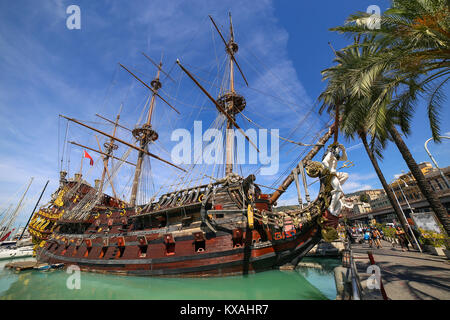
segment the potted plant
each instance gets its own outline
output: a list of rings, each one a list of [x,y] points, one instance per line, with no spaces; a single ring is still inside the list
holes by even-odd
[[[392,243],[396,243],[395,230],[394,228],[387,226],[383,227],[382,228],[382,229],[384,236],[386,240]]]
[[[449,252],[448,248],[449,242],[449,238],[443,234],[428,230],[420,229],[421,234],[420,240],[426,250],[431,253],[435,255],[443,256],[447,256],[449,259]]]

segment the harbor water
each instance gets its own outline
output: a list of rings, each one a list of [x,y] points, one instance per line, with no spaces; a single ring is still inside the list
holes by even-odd
[[[312,267],[302,267],[289,271],[273,270],[245,276],[237,276],[217,278],[167,278],[122,276],[84,272],[80,272],[80,289],[69,289],[67,283],[71,275],[64,270],[39,271],[33,270],[18,272],[4,267],[8,261],[0,261],[0,299],[72,299],[85,299],[89,300],[98,299],[149,299],[176,300],[180,299],[193,300],[237,300],[241,299],[272,300],[318,300],[335,299],[336,293],[333,271],[334,267],[340,264],[340,259],[306,258],[301,261]]]

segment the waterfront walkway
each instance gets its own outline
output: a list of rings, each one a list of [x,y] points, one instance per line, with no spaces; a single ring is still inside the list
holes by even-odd
[[[382,299],[380,292],[377,289],[369,290],[365,285],[366,280],[370,275],[366,273],[367,268],[370,264],[367,253],[370,249],[372,252],[376,265],[381,268],[381,276],[383,285],[388,298],[394,300],[450,300],[450,261],[445,257],[437,256],[417,251],[409,251],[403,252],[399,246],[393,247],[391,243],[382,240],[382,249],[370,248],[368,244],[353,244],[352,248],[359,275],[365,291],[371,299]]]

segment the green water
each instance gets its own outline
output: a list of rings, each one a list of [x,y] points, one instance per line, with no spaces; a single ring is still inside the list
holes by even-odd
[[[80,278],[81,288],[71,290],[67,288],[66,283],[70,275],[63,270],[55,270],[46,272],[33,270],[16,273],[9,269],[4,269],[5,261],[0,261],[0,299],[135,299],[179,299],[196,300],[203,299],[210,300],[253,299],[262,300],[277,299],[286,300],[290,299],[299,300],[314,300],[335,299],[336,293],[333,272],[334,266],[339,265],[341,261],[334,259],[307,259],[302,261],[312,261],[321,265],[323,269],[303,268],[292,271],[281,271],[275,270],[250,275],[219,278],[167,278],[119,276],[82,272]]]

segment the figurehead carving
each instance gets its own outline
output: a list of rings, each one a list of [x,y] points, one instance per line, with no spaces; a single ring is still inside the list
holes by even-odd
[[[336,143],[330,145],[327,149],[325,153],[323,158],[322,163],[330,172],[331,176],[331,181],[330,181],[332,189],[331,193],[332,195],[331,202],[328,208],[329,213],[337,217],[338,217],[343,207],[350,207],[342,201],[344,194],[342,186],[348,178],[348,173],[342,172],[337,172],[337,166],[339,161],[346,161],[348,160],[345,148],[343,145]]]

